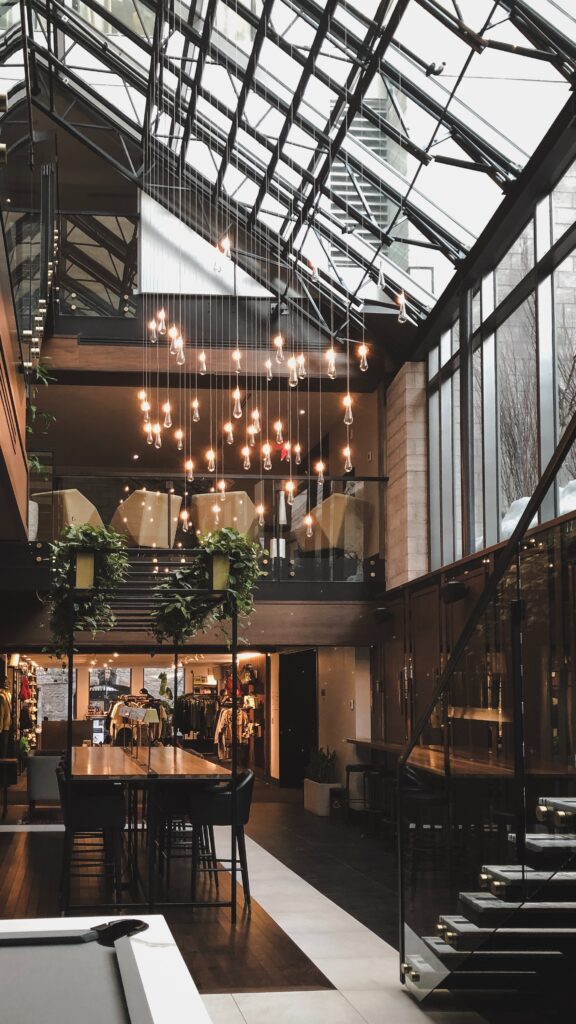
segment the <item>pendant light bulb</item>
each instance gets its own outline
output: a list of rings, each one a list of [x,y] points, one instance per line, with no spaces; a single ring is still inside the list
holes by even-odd
[[[321,460],[316,463],[315,469],[317,473],[318,483],[323,483],[324,481],[325,463]]]
[[[183,509],[180,514],[181,524],[182,522],[182,528],[184,532],[188,532],[189,524],[189,513],[187,509]]]
[[[367,345],[363,342],[358,346],[358,354],[360,358],[360,362],[359,367],[360,371],[365,372],[368,370],[368,360],[367,362],[368,349]]]
[[[176,351],[176,361],[177,365],[184,365],[185,361],[184,342],[182,337],[178,336],[175,340],[174,344]]]
[[[227,421],[224,425],[223,429],[225,435],[226,443],[230,445],[233,444],[234,440],[233,426],[231,422]]]
[[[176,428],[174,435],[177,442],[177,450],[183,450],[183,442],[184,434],[182,428]]]
[[[198,371],[201,376],[205,375],[207,372],[207,359],[206,354],[203,349],[199,354],[198,359]]]
[[[241,394],[240,390],[237,386],[233,391],[232,396],[234,403],[232,412],[233,418],[239,419],[242,417]]]
[[[164,308],[161,308],[157,314],[157,332],[159,336],[166,336],[166,314]]]
[[[298,372],[298,377],[301,381],[306,378],[306,372],[305,357],[303,353],[302,353],[297,356]]]
[[[281,364],[284,360],[284,339],[282,334],[278,333],[273,339],[273,343],[276,349],[276,362]]]
[[[279,445],[283,443],[283,422],[279,419],[274,422],[274,428],[276,432],[276,441]]]
[[[379,261],[378,286],[379,288],[384,291],[386,287],[386,280],[384,270],[384,264],[382,260]]]
[[[226,497],[226,481],[222,480],[218,482],[217,487],[220,492],[220,499],[223,503]]]
[[[290,387],[296,387],[298,384],[298,366],[297,361],[295,356],[290,356],[288,360],[289,373],[289,377],[288,382]]]
[[[161,434],[161,428],[160,423],[155,423],[152,428],[154,437],[154,446],[156,449],[160,449],[162,445]]]
[[[256,511],[258,515],[258,526],[264,526],[264,518],[265,510],[264,505],[260,504],[256,507]]]
[[[244,470],[250,470],[251,466],[250,455],[250,449],[249,445],[244,445],[241,450],[243,457],[243,466]]]
[[[282,451],[282,456],[286,462],[290,462],[291,458],[292,446],[290,441],[286,440],[283,444]]]
[[[301,446],[299,442],[294,445],[295,461],[296,465],[300,465],[302,460],[301,451]]]
[[[352,471],[353,467],[351,459],[351,450],[350,445],[346,445],[343,449],[342,453],[345,458],[344,472],[348,473]]]
[[[176,347],[175,342],[178,335],[178,331],[175,325],[171,325],[168,331],[168,337],[170,341],[170,349],[169,347],[170,354],[175,355],[176,353]]]
[[[343,399],[343,404],[345,409],[344,418],[344,424],[348,426],[352,425],[353,421],[352,404],[352,397],[348,392]]]
[[[261,429],[260,418],[260,414],[258,409],[253,409],[251,415],[252,419],[253,423],[252,423],[255,434],[259,433]]]
[[[148,421],[145,425],[146,437],[146,441],[148,445],[152,445],[154,442],[154,437],[151,423]]]
[[[215,472],[216,465],[215,460],[216,457],[213,449],[209,449],[206,453],[207,465],[208,472]]]
[[[138,398],[141,403],[147,399],[147,392],[143,389],[141,389],[138,393]]]
[[[292,479],[286,482],[285,486],[287,505],[292,506],[294,502],[295,483]]]
[[[327,365],[327,374],[330,379],[335,379],[336,375],[336,354],[333,347],[332,345],[326,353]]]
[[[218,247],[221,253],[227,258],[231,258],[231,243],[228,234],[221,239]]]
[[[219,526],[220,516],[220,508],[218,504],[216,504],[212,506],[212,511],[214,515],[214,520],[215,526]]]
[[[191,404],[193,412],[192,418],[193,422],[200,422],[200,414],[199,410],[200,404],[198,398],[194,398]]]
[[[144,413],[148,413],[150,411],[151,405],[150,407],[150,402],[146,399],[144,399],[141,403],[141,409]]]
[[[249,425],[247,428],[248,442],[249,446],[254,446],[255,444],[256,429],[255,429],[254,425]]]
[[[268,471],[272,469],[271,452],[271,446],[269,442],[265,442],[262,446],[262,453],[264,457],[263,465],[264,469]]]
[[[308,260],[308,264],[311,271],[311,278],[312,282],[317,283],[319,280],[318,267],[312,260]]]
[[[194,481],[194,464],[192,459],[188,459],[185,463],[186,481],[190,483]]]
[[[271,382],[273,378],[272,363],[271,359],[265,359],[266,375],[266,381]]]
[[[242,357],[241,352],[237,347],[232,353],[232,359],[234,363],[235,371],[238,372],[241,370],[241,359]]]
[[[148,322],[148,331],[149,341],[152,343],[156,343],[157,339],[157,323],[155,319],[153,319]]]
[[[169,401],[167,401],[163,404],[162,408],[165,415],[163,424],[164,428],[169,429],[172,425],[171,410],[171,406]]]
[[[306,527],[306,537],[310,539],[313,535],[313,528],[312,530],[313,520],[312,515],[308,513],[304,517],[304,523]]]
[[[403,289],[397,296],[397,300],[399,307],[398,319],[398,323],[402,324],[406,323],[408,319],[406,299],[405,294]]]

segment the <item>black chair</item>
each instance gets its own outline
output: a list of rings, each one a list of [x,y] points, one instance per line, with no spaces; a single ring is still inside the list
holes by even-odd
[[[117,903],[121,902],[122,878],[121,864],[122,852],[122,842],[126,820],[125,798],[122,785],[117,783],[98,784],[77,782],[67,776],[62,763],[56,770],[65,829],[64,844],[60,889],[60,908],[67,915],[70,905],[70,882],[72,877],[101,877],[102,869],[114,888]],[[75,839],[83,840],[74,858]],[[86,871],[81,869],[99,867],[100,871]],[[73,865],[79,865],[80,871],[72,872]],[[101,853],[100,857],[92,857],[92,853]]]
[[[189,804],[188,811],[189,819],[194,828],[192,876],[192,890],[195,895],[199,859],[201,855],[201,828],[207,828],[211,831],[216,826],[232,826],[232,782],[223,784],[210,785],[197,790]],[[244,829],[249,819],[254,783],[254,773],[250,769],[238,775],[236,786],[237,828],[237,844],[246,906],[250,907],[251,901]]]
[[[154,835],[151,840],[154,844],[158,855],[158,871],[160,876],[165,874],[167,887],[170,886],[172,860],[189,856],[193,851],[195,827],[190,821],[189,810],[194,804],[199,793],[206,789],[213,790],[213,784],[205,781],[190,782],[173,781],[168,783],[160,783],[154,787],[152,798],[154,802]],[[203,825],[197,838],[201,860],[211,872],[217,889],[219,887],[213,827]]]

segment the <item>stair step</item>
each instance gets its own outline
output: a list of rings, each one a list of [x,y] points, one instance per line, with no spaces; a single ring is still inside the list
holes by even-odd
[[[485,971],[461,971],[450,974],[448,983],[444,986],[452,991],[467,991],[471,992],[478,991],[485,993],[489,991],[510,991],[517,992],[522,991],[537,992],[541,990],[544,980],[538,972],[522,971],[518,972],[506,971],[501,972]]]
[[[556,797],[548,798],[544,797],[539,804],[540,809],[546,807],[546,814],[537,815],[540,820],[551,821],[555,826],[560,828],[573,827],[576,816],[576,798],[564,798]]]
[[[573,861],[576,866],[576,835],[568,833],[557,835],[542,833],[530,833],[526,835],[525,852],[525,858],[527,863],[540,869],[567,868]],[[516,837],[514,833],[509,833],[508,838],[511,843],[515,843]]]
[[[539,871],[528,866],[523,868],[519,865],[483,865],[480,877],[486,887],[493,895],[505,900],[523,900],[528,897],[533,901],[550,901],[576,900],[576,871]]]
[[[479,948],[506,951],[531,950],[549,950],[572,951],[576,950],[576,927],[556,928],[539,928],[536,932],[533,928],[515,927],[500,928],[495,931],[489,927],[478,926],[462,915],[441,915],[439,922],[443,929],[442,939],[457,951],[471,951]]]
[[[563,902],[548,901],[532,902],[505,901],[487,892],[479,892],[465,893],[461,892],[458,898],[465,914],[473,923],[497,927],[507,924],[526,927],[547,928],[561,927],[576,921],[576,902],[569,901]]]
[[[440,936],[423,936],[423,941],[438,958],[452,971],[458,971],[461,967],[465,972],[492,971],[529,971],[564,966],[565,956],[561,951],[549,950],[493,950],[481,948],[474,951],[458,951]]]

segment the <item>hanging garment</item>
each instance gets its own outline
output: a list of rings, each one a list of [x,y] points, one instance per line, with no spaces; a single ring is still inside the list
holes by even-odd
[[[10,729],[11,721],[11,697],[9,691],[2,689],[0,692],[0,733]]]
[[[229,759],[232,745],[232,708],[228,706],[224,706],[220,712],[216,726],[214,739],[218,746],[218,756],[224,760]],[[237,744],[242,745],[249,743],[250,731],[250,722],[247,714],[243,709],[238,709],[237,716]]]
[[[21,680],[20,695],[20,700],[24,701],[28,700],[32,697],[28,676],[24,673]]]

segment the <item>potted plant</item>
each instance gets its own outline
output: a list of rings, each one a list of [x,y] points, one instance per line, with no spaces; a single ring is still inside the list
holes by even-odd
[[[155,589],[151,616],[153,633],[159,641],[171,640],[177,647],[199,632],[206,632],[211,626],[231,619],[235,608],[239,615],[248,615],[252,609],[254,592],[258,578],[262,575],[260,568],[261,549],[258,544],[232,528],[224,528],[204,534],[199,541],[199,547],[212,556],[219,580],[216,586],[225,590],[225,596],[216,604],[210,592],[206,561],[193,558],[189,564],[177,567],[164,577]]]
[[[304,809],[319,816],[330,816],[330,793],[336,784],[336,751],[327,747],[326,750],[320,748],[311,751],[308,765],[305,771],[304,786]]]
[[[114,626],[116,621],[110,602],[111,593],[127,579],[128,557],[124,547],[124,538],[113,530],[103,527],[81,524],[67,526],[63,531],[59,540],[51,544],[52,582],[49,601],[51,642],[50,649],[57,657],[67,654],[70,638],[70,624],[71,570],[73,558],[78,565],[86,554],[94,555],[94,573],[92,587],[84,591],[74,591],[73,632],[90,631],[93,636],[100,631],[110,631]]]

